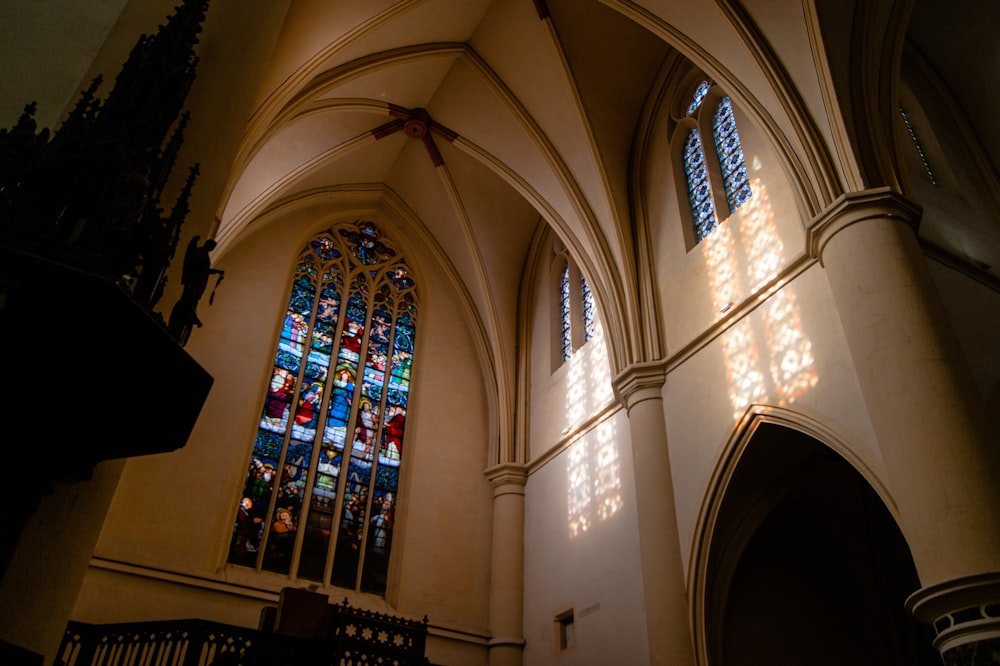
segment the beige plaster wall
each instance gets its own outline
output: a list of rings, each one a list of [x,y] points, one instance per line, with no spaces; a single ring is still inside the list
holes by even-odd
[[[205,327],[195,331],[187,349],[215,378],[215,384],[187,447],[173,453],[129,461],[94,555],[100,560],[124,563],[140,570],[130,575],[92,567],[73,617],[86,621],[132,620],[186,616],[202,607],[208,619],[243,624],[255,617],[253,601],[201,603],[214,584],[233,584],[271,595],[283,586],[311,584],[224,564],[280,321],[290,285],[290,266],[307,238],[327,227],[335,213],[348,220],[373,216],[411,264],[421,297],[410,407],[389,586],[385,599],[334,588],[320,589],[338,600],[346,596],[357,606],[416,617],[429,616],[431,624],[481,635],[488,626],[491,489],[482,472],[486,462],[488,421],[482,371],[462,307],[445,271],[439,269],[418,235],[401,220],[381,220],[371,206],[336,204],[328,199],[290,213],[251,232],[215,264],[227,273],[213,305],[199,308]],[[157,577],[165,571],[177,580],[135,584],[136,575]]]
[[[666,114],[672,99],[668,94],[652,127],[643,194],[649,218],[656,284],[669,363],[664,402],[682,553],[687,569],[699,528],[699,517],[721,458],[739,422],[750,410],[779,409],[793,420],[815,424],[827,433],[826,441],[875,478],[883,466],[823,268],[807,256],[802,209],[772,148],[738,105],[734,105],[738,129],[750,176],[753,197],[719,225],[708,238],[688,250],[681,207],[689,205],[685,188],[658,185],[684,179],[681,164],[673,162]],[[715,143],[703,131],[703,140],[710,149]]]
[[[1000,382],[1000,338],[996,335],[1000,327],[1000,293],[995,289],[937,261],[929,258],[928,265],[933,279],[940,293],[950,320],[972,372],[977,387],[985,399]]]
[[[553,663],[580,665],[643,664],[648,658],[636,511],[636,501],[627,415],[621,409],[605,419],[532,473],[525,488],[525,557],[524,666]],[[576,646],[560,652],[556,633],[555,616],[573,609]]]
[[[712,480],[741,418],[751,409],[780,409],[780,413],[805,426],[819,428],[827,434],[826,442],[870,476],[881,476],[883,465],[867,411],[822,268],[815,265],[736,322],[668,374],[663,394],[682,553],[687,568],[699,527],[698,521]]]

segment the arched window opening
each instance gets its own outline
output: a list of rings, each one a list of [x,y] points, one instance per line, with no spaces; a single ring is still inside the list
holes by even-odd
[[[572,342],[571,323],[572,319],[571,308],[570,283],[570,270],[569,263],[566,261],[560,279],[560,313],[562,362],[566,362],[570,357],[573,350]]]
[[[707,80],[702,80],[697,86],[692,96],[692,99],[687,108],[687,115],[693,115],[699,108],[711,88]]]
[[[725,96],[718,104],[713,119],[713,132],[727,198],[732,213],[752,196],[746,162],[737,129],[731,99]]]
[[[588,342],[595,336],[595,307],[593,294],[585,277],[581,276],[581,283],[583,328],[584,342]]]
[[[699,242],[709,235],[716,225],[716,220],[711,188],[700,133],[696,128],[688,133],[683,152],[683,161],[689,198],[693,215],[696,241]]]
[[[588,282],[572,259],[567,256],[564,251],[560,251],[553,267],[553,278],[558,304],[558,312],[553,312],[553,317],[557,317],[558,321],[554,323],[558,331],[558,336],[553,338],[553,371],[572,357],[576,350],[597,336],[599,323],[594,294]]]
[[[231,540],[228,562],[282,574],[295,573],[300,578],[384,595],[394,521],[417,316],[417,293],[406,263],[372,222],[361,221],[322,233],[307,244],[296,262],[291,290]]]

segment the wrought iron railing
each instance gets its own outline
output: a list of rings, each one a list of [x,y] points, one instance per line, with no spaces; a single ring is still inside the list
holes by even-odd
[[[69,622],[55,662],[58,666],[431,666],[424,656],[428,620],[415,621],[349,607],[346,599],[342,604],[327,606],[327,636],[314,641],[202,620],[179,620],[97,625]]]
[[[336,663],[325,642],[310,641],[202,620],[175,620],[152,622],[94,625],[70,621],[55,662],[57,666],[273,666],[282,664],[325,665]]]
[[[336,660],[336,666],[365,666],[369,665],[390,666],[409,664],[430,664],[424,657],[428,617],[424,617],[422,621],[415,621],[350,607],[346,598],[341,604],[328,606],[331,612],[329,634]]]

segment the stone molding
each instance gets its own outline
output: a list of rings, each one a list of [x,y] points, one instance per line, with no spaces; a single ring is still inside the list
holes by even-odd
[[[615,377],[613,384],[616,396],[628,411],[641,402],[653,399],[662,400],[662,390],[666,377],[666,362],[662,360],[636,363],[629,366]]]
[[[510,636],[512,637],[498,637],[490,638],[487,645],[491,648],[507,646],[518,648],[523,648],[527,641],[523,638]]]
[[[823,264],[823,251],[826,245],[836,234],[853,225],[868,220],[891,220],[900,222],[912,228],[916,233],[922,212],[920,207],[888,187],[882,187],[862,191],[845,193],[839,197],[822,212],[811,220],[807,229],[807,251],[811,257],[817,259]]]
[[[485,474],[489,480],[494,490],[494,498],[507,494],[518,494],[523,495],[527,479],[527,467],[519,463],[502,463],[486,470]]]
[[[917,591],[906,600],[906,609],[920,621],[930,624],[937,634],[933,645],[942,653],[960,646],[1000,637],[1000,571],[964,577],[929,586]]]

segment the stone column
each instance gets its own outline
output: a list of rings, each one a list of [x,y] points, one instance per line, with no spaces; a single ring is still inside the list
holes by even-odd
[[[691,666],[695,664],[686,589],[676,517],[674,496],[663,406],[662,389],[666,375],[662,363],[644,363],[630,366],[615,379],[615,390],[628,412],[635,476],[638,526],[650,661],[653,666]]]
[[[980,576],[1000,569],[1000,451],[984,407],[921,252],[915,231],[920,209],[886,188],[844,195],[813,221],[810,230],[810,247],[825,269],[885,465],[887,485],[896,503],[901,523],[924,589],[909,604],[919,617],[935,622],[949,613],[978,605],[986,609],[1000,601],[996,582],[984,583]],[[1000,622],[983,617],[983,622],[998,628]]]
[[[524,517],[525,503],[524,492],[527,476],[525,466],[508,462],[487,470],[494,492],[491,581],[490,600],[490,623],[489,666],[521,666],[524,643],[523,633],[524,561]]]

